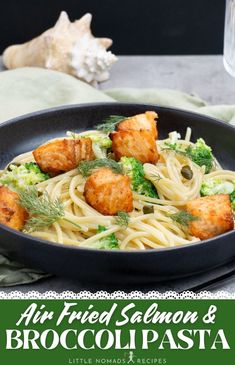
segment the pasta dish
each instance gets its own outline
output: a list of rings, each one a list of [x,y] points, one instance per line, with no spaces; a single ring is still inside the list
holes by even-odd
[[[214,156],[211,147],[201,138],[194,142],[191,141],[191,129],[187,128],[183,137],[176,131],[169,131],[169,136],[165,139],[158,139],[158,127],[161,122],[156,122],[158,115],[153,111],[148,111],[131,117],[111,115],[94,129],[77,133],[73,131],[65,132],[65,136],[48,141],[34,150],[17,156],[0,173],[0,223],[38,238],[60,244],[99,249],[144,250],[155,249],[189,244],[196,241],[211,238],[234,229],[235,191],[235,172],[224,170]]]

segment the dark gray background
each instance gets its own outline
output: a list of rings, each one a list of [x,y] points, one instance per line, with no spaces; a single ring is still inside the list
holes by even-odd
[[[92,27],[94,35],[111,37],[114,42],[112,49],[116,54],[136,55],[141,54],[155,55],[170,54],[222,54],[225,0],[43,0],[1,0],[0,11],[0,53],[8,45],[26,41],[36,36],[49,27],[55,22],[61,10],[66,10],[72,20],[80,17],[85,13],[90,11],[93,15]]]

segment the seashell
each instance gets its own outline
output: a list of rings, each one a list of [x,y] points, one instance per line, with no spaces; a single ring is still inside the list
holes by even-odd
[[[112,44],[112,40],[108,38],[97,38],[92,35],[90,27],[92,15],[88,13],[78,20],[71,22],[66,12],[62,11],[54,27],[49,29],[36,38],[26,43],[19,45],[14,45],[7,47],[3,54],[3,61],[5,66],[10,69],[28,66],[40,67],[63,72],[74,76],[88,83],[95,85],[99,82],[106,81],[109,77],[109,70],[113,63],[117,61],[117,57],[107,50]]]

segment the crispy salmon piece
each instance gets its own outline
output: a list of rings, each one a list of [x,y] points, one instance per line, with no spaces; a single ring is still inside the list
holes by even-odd
[[[39,147],[33,152],[34,157],[37,163],[42,171],[50,173],[57,174],[71,170],[76,167],[75,148],[75,140],[68,140],[64,139],[64,140],[53,141]]]
[[[231,207],[230,199],[229,195],[221,194],[216,195],[203,197],[188,202],[186,206],[186,210],[192,215],[199,218],[198,220],[190,222],[189,229],[191,234],[201,239],[207,239],[221,234],[234,229],[234,224],[233,213]]]
[[[28,215],[26,211],[23,207],[21,207],[18,201],[19,197],[17,193],[13,192],[8,188],[4,186],[0,186],[0,223],[17,230],[21,230],[23,227],[28,217]]]
[[[84,195],[87,203],[99,212],[105,215],[116,215],[119,211],[130,212],[133,210],[133,196],[129,177],[119,174],[114,173],[111,169],[107,168],[101,168],[96,170],[93,174],[89,176],[85,184]]]
[[[150,131],[155,139],[157,139],[158,135],[157,126],[155,119],[159,117],[158,116],[156,112],[152,111],[146,111],[145,113],[136,115],[127,119],[122,121],[118,126],[117,130],[119,131],[124,130],[136,130],[138,131],[142,130],[146,130]]]
[[[130,130],[126,131],[122,130],[117,132],[112,133],[111,137],[112,141],[112,149],[117,160],[124,156],[129,157],[134,157],[143,163],[147,163],[147,162],[155,164],[158,160],[158,153],[157,149],[156,142],[151,132],[147,130],[139,130],[141,131],[134,130],[130,131]]]
[[[45,172],[54,174],[54,175],[69,171],[77,167],[80,161],[85,160],[90,160],[94,159],[94,154],[92,148],[92,142],[90,138],[82,138],[75,140],[68,140],[68,139],[53,141],[39,147],[33,152],[34,157],[41,170]]]

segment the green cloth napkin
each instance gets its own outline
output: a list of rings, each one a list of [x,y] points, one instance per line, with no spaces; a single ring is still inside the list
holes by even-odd
[[[14,117],[27,113],[57,106],[91,102],[110,102],[114,101],[155,104],[162,106],[169,106],[189,110],[214,117],[235,125],[235,106],[231,105],[210,106],[196,95],[190,95],[180,91],[164,89],[143,89],[123,88],[108,90],[102,92],[68,75],[59,72],[36,68],[22,68],[15,70],[0,72],[0,123]],[[34,270],[25,268],[20,264],[12,261],[0,254],[0,286],[10,286],[14,285],[25,284],[39,280],[48,275]]]
[[[40,279],[48,277],[49,275],[36,270],[30,269],[23,266],[20,263],[10,260],[2,255],[0,255],[0,287],[4,287],[22,284],[26,284],[34,282],[39,280]]]
[[[177,108],[188,110],[213,117],[235,125],[235,105],[209,105],[203,100],[199,97],[195,95],[185,93],[181,91],[168,89],[152,89],[150,88],[146,89],[124,88],[120,88],[116,89],[105,90],[105,94],[111,97],[117,101],[123,102],[127,102],[156,104],[160,106],[176,107]]]
[[[0,72],[0,122],[28,113],[44,109],[65,105],[90,102],[102,102],[113,101],[113,99],[87,84],[80,81],[69,75],[54,71],[50,71],[45,69],[35,68],[31,68],[27,67],[8,71]]]

